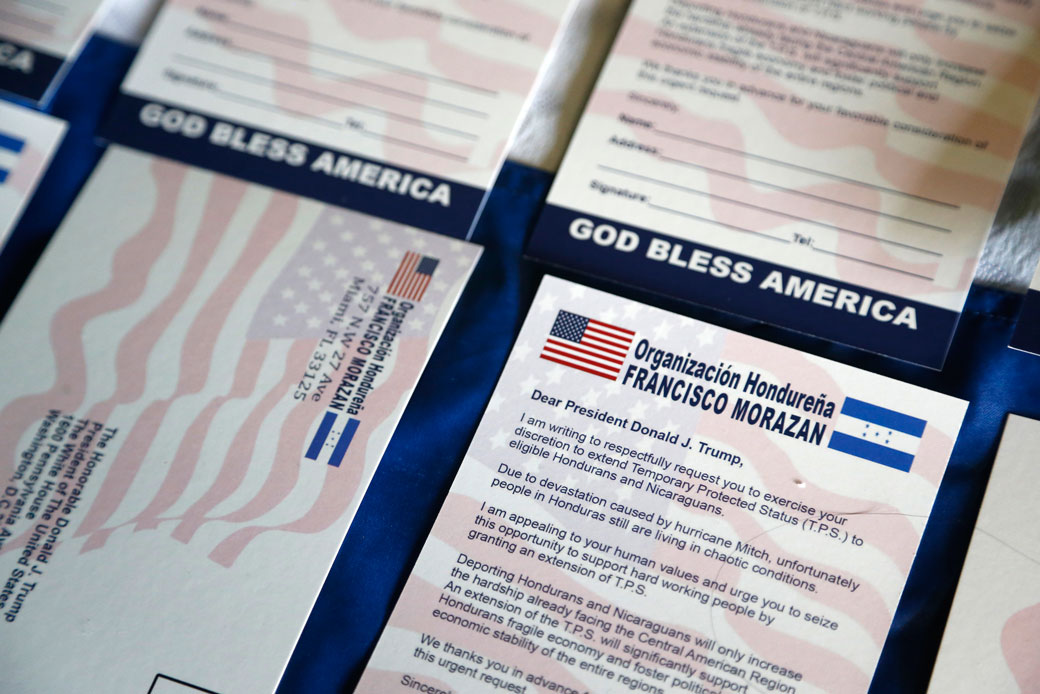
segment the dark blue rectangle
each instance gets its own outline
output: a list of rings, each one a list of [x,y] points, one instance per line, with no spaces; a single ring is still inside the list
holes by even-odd
[[[60,57],[22,44],[0,35],[0,46],[8,56],[7,64],[0,67],[0,91],[4,91],[34,102],[41,102],[52,84],[64,67],[65,61]]]
[[[913,456],[904,452],[895,450],[866,440],[856,438],[840,432],[834,431],[832,435],[828,448],[839,451],[905,472],[909,471],[913,460]]]
[[[305,457],[312,460],[316,460],[323,447],[334,422],[337,416],[333,411],[326,412],[312,441],[308,449]]]
[[[418,265],[415,273],[432,276],[438,265],[439,261],[434,258],[424,256]]]
[[[917,437],[922,437],[927,421],[850,397],[845,400],[841,410],[842,414],[872,423],[882,427]]]
[[[526,250],[531,257],[598,276],[605,277],[697,303],[936,369],[942,368],[960,313],[782,266],[627,224],[622,224],[558,206],[545,205]],[[785,278],[796,275],[803,280],[826,285],[836,291],[846,290],[873,297],[873,306],[888,306],[878,302],[890,302],[893,307],[910,307],[916,311],[916,329],[852,313],[758,287],[775,270]],[[741,282],[709,273],[709,263],[702,264],[699,271],[646,257],[646,249],[654,240],[681,247],[681,257],[689,259],[694,252],[727,258],[731,268],[746,262],[751,268],[749,280]],[[632,232],[637,243],[632,251],[625,252],[587,240],[579,240],[570,233],[572,223],[581,218],[594,226],[605,225]]]
[[[9,174],[9,171],[5,169],[0,169],[0,184],[3,184],[6,180]]]
[[[0,132],[0,149],[4,149],[16,153],[20,153],[24,147],[24,140],[15,137],[4,133]]]
[[[328,464],[334,467],[339,467],[346,453],[359,425],[359,420],[353,418],[349,418],[345,427],[338,440]]]
[[[186,163],[375,216],[458,238],[466,239],[487,191],[461,183],[446,180],[427,173],[407,169],[271,131],[264,131],[204,112],[119,94],[100,133],[115,142]],[[393,170],[401,174],[400,180],[424,181],[420,187],[428,192],[443,184],[450,187],[450,204],[446,206],[399,193],[313,170],[316,161],[325,153],[346,158],[374,171]],[[182,134],[185,128],[146,125],[141,115],[147,106],[152,113],[179,111],[178,122],[183,124],[190,115],[197,126],[189,135]],[[280,145],[299,145],[306,149],[294,166],[265,145],[256,149],[260,154],[248,153],[249,143],[269,143],[280,138]],[[211,140],[218,123],[223,133],[233,132],[226,145]],[[375,181],[378,173],[367,178]]]
[[[1010,346],[1016,349],[1040,355],[1040,291],[1029,290],[1024,300],[1013,335],[1010,341]]]

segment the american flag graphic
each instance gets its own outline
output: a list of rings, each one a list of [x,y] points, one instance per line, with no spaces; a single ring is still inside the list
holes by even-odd
[[[17,163],[18,158],[25,146],[25,140],[0,130],[0,184],[4,184],[11,171]]]
[[[412,301],[417,301],[421,300],[439,263],[439,259],[408,251],[402,260],[387,290],[388,294]]]
[[[566,311],[560,310],[541,353],[540,358],[616,381],[635,334],[633,331]]]

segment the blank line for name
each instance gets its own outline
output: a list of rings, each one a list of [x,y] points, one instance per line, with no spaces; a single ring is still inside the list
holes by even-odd
[[[247,81],[266,86],[273,86],[302,94],[311,98],[353,107],[362,110],[380,114],[390,119],[424,127],[475,142],[479,138],[476,134],[428,122],[423,120],[327,94],[290,84],[276,81],[266,77],[222,66],[180,54],[175,54],[174,59],[214,72],[226,74]]]
[[[700,216],[687,212],[678,210],[650,202],[646,204],[652,208],[701,221],[718,226],[758,236],[785,244],[791,244],[790,240],[774,236],[761,232],[729,224]]]
[[[273,105],[269,103],[222,89],[218,89],[217,93],[231,100],[251,105],[277,113],[286,112],[338,129],[342,129],[346,126],[340,122],[292,109]],[[404,140],[371,132],[366,130],[356,132],[369,137],[390,141],[444,157],[462,161],[468,161],[468,159],[457,154],[440,150]]]
[[[934,277],[905,270],[847,255],[833,251],[823,249],[813,246],[812,249],[817,252],[826,254],[886,270],[927,280],[934,281]]]
[[[743,207],[758,210],[766,213],[825,228],[866,238],[876,242],[884,243],[912,250],[937,257],[942,257],[942,253],[914,246],[906,243],[880,238],[869,234],[775,210],[750,203],[650,177],[637,173],[601,164],[597,168],[621,175],[714,199],[722,200]]]
[[[468,158],[464,156],[440,150],[399,138],[363,130],[360,134],[373,138],[391,142],[418,150],[457,160],[463,162],[467,162]]]
[[[869,208],[863,207],[802,191],[785,187],[708,167],[694,163],[659,154],[659,158],[684,166],[698,169],[719,175],[808,198],[815,199],[827,203],[850,209],[853,209],[871,214],[946,233],[951,233],[950,229],[925,222],[883,212]]]
[[[224,49],[252,58],[268,60],[303,73],[320,75],[343,83],[359,85],[372,90],[427,104],[438,106],[484,119],[490,117],[487,112],[463,106],[446,101],[383,85],[373,82],[283,58],[240,46],[230,45]]]
[[[482,87],[439,75],[424,72],[410,68],[346,51],[333,47],[315,43],[284,34],[225,18],[224,23],[255,34],[266,36],[274,40],[315,50],[347,59],[372,64],[395,71],[450,84],[488,95],[497,96],[499,92]]]
[[[656,129],[653,130],[663,136],[696,144],[701,146],[758,160],[844,182],[936,205],[953,209],[960,209],[960,205],[939,200],[846,177],[822,171],[780,160],[746,152],[714,143],[687,136]]]

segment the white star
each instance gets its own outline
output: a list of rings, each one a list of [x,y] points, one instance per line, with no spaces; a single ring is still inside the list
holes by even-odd
[[[372,218],[369,222],[369,227],[373,230],[380,230],[384,225],[380,219],[376,218]]]
[[[334,297],[331,293],[327,291],[323,291],[318,295],[318,299],[323,303],[327,303],[331,302]]]
[[[434,303],[429,303],[423,306],[423,313],[427,315],[434,315],[437,311],[437,307]]]
[[[340,240],[347,242],[354,240],[354,233],[350,231],[342,231],[339,235]]]
[[[332,267],[338,263],[337,259],[333,255],[328,255],[322,260],[323,264],[327,267]]]
[[[529,374],[527,378],[520,384],[521,389],[524,393],[531,391],[538,385],[539,381],[533,374]]]
[[[317,240],[311,244],[312,248],[317,251],[324,251],[326,247],[326,243],[321,240]]]
[[[334,275],[336,279],[340,280],[344,280],[349,276],[349,272],[344,268],[340,268],[335,271]]]
[[[582,396],[582,404],[589,407],[594,407],[596,406],[600,396],[600,392],[591,388]]]
[[[628,411],[629,415],[633,418],[637,419],[645,416],[647,409],[647,404],[643,401],[637,401]]]
[[[315,317],[312,317],[307,320],[306,324],[309,329],[318,329],[321,325],[321,320]]]
[[[381,283],[384,279],[384,274],[380,272],[376,272],[371,274],[371,281],[377,284]]]
[[[356,246],[352,252],[355,257],[362,257],[367,254],[367,249],[363,246]]]
[[[508,439],[508,435],[505,430],[499,429],[490,439],[493,448],[499,448],[504,447]]]
[[[558,300],[556,296],[547,292],[538,303],[537,307],[540,312],[545,312],[556,308]]]
[[[632,302],[630,303],[626,303],[623,310],[623,316],[626,320],[635,318],[639,313],[641,308],[639,304]]]
[[[655,327],[653,333],[655,339],[659,340],[667,338],[673,327],[673,325],[667,319],[665,319]]]
[[[559,383],[564,375],[564,370],[561,366],[557,365],[547,373],[547,383],[552,384]]]
[[[337,226],[342,225],[344,220],[343,215],[339,214],[334,214],[330,219],[330,224]],[[343,233],[348,233],[347,231]]]
[[[412,319],[412,329],[416,331],[420,331],[424,328],[425,322],[421,319]]]
[[[576,485],[579,480],[572,475],[568,474],[564,480],[563,484],[568,487],[572,487]]]
[[[714,342],[717,333],[717,329],[711,326],[705,325],[699,335],[697,336],[697,340],[700,346],[705,346]]]
[[[466,254],[461,254],[456,257],[456,263],[460,266],[466,266],[470,265],[473,261],[473,256]]]
[[[423,249],[428,245],[428,241],[422,237],[420,237],[414,240],[413,244],[416,248]]]
[[[587,291],[587,288],[581,285],[572,284],[569,289],[570,299],[575,300],[583,299]]]
[[[433,291],[440,292],[447,290],[447,283],[440,281],[436,281],[432,283],[431,288]]]
[[[303,277],[310,277],[312,273],[312,269],[308,266],[302,266],[297,269],[297,274]]]
[[[615,493],[619,501],[626,501],[630,499],[632,495],[632,489],[628,484],[624,484],[620,486],[620,488],[616,489]]]
[[[608,323],[614,323],[617,317],[617,313],[612,305],[608,310],[603,313],[601,320]]]
[[[513,354],[514,358],[520,361],[524,361],[531,351],[530,345],[526,342],[519,343],[514,347]]]
[[[652,439],[648,438],[643,438],[633,447],[637,450],[641,452],[650,452],[652,449],[654,444]]]
[[[315,292],[321,290],[323,284],[319,280],[315,279],[311,279],[307,285],[310,290]]]
[[[488,404],[487,409],[489,411],[498,411],[501,405],[505,401],[505,397],[496,392],[491,397]]]
[[[283,315],[279,314],[273,318],[274,325],[279,326],[286,326],[287,318]]]
[[[385,255],[388,257],[396,257],[400,255],[399,251],[395,247],[390,247],[385,250]]]
[[[390,236],[384,233],[382,233],[377,236],[377,240],[379,244],[386,245],[391,241]]]
[[[295,294],[294,290],[290,288],[285,288],[281,293],[282,298],[286,299],[290,299],[294,298]]]
[[[361,265],[362,269],[366,272],[370,272],[376,268],[375,263],[370,260],[365,260]]]
[[[539,458],[535,457],[531,457],[525,462],[524,467],[529,473],[536,474],[539,470],[540,465]]]
[[[303,302],[298,302],[294,307],[295,312],[299,314],[303,314],[307,313],[308,309],[308,305]]]
[[[613,381],[605,386],[605,390],[608,395],[616,395],[620,391],[621,385],[618,381]]]

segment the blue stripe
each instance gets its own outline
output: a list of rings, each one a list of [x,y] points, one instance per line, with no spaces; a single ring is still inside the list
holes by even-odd
[[[359,420],[350,417],[336,445],[328,464],[334,467],[339,467],[346,452],[354,436],[359,424]]]
[[[909,471],[914,457],[907,453],[890,448],[839,432],[833,432],[828,448],[858,457],[905,472]]]
[[[0,149],[5,149],[16,153],[20,153],[24,147],[25,141],[7,134],[0,132]]]
[[[317,459],[327,439],[328,435],[337,416],[334,412],[329,411],[325,413],[324,417],[306,453],[306,458],[313,460]]]
[[[927,424],[924,420],[849,397],[845,401],[841,410],[842,414],[872,423],[882,427],[917,437],[921,437]]]
[[[9,171],[5,169],[0,169],[0,184],[4,183],[8,177]]]

